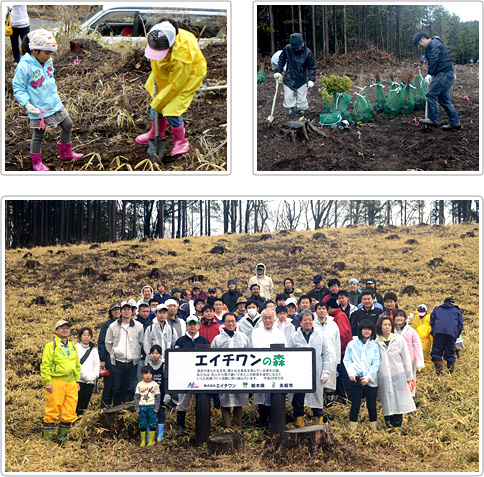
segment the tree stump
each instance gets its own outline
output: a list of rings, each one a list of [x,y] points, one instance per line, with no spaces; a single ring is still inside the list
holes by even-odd
[[[119,288],[114,288],[116,289],[113,289],[112,293],[114,296],[121,297],[127,296],[125,291],[123,289]]]
[[[46,305],[47,303],[45,296],[39,296],[32,301],[32,305]]]
[[[153,268],[150,273],[149,276],[150,279],[161,279],[163,275],[163,273],[161,269],[159,268]]]
[[[232,454],[237,451],[242,449],[244,444],[244,439],[242,434],[236,433],[222,433],[210,437],[207,442],[208,449],[211,454]]]
[[[26,265],[27,269],[32,270],[39,268],[40,268],[40,262],[36,260],[28,260],[26,263]]]
[[[134,403],[124,403],[109,408],[105,408],[100,414],[100,420],[102,427],[110,430],[115,433],[119,433],[122,429],[124,427],[119,417],[121,412],[126,411],[135,412],[135,407]]]
[[[218,245],[220,246],[215,246],[207,253],[218,254],[223,254],[229,251],[225,248],[227,247],[222,246]]]
[[[342,271],[346,268],[346,264],[343,262],[336,262],[332,265],[333,269],[337,270]]]
[[[329,426],[325,424],[317,425],[308,426],[286,431],[283,433],[277,446],[278,450],[284,451],[300,447],[307,447],[311,453],[314,453],[321,449],[328,451],[333,451],[336,447],[336,441]]]
[[[100,273],[99,276],[100,280],[103,281],[107,281],[109,279],[109,275],[106,273]]]
[[[436,257],[429,262],[429,266],[436,267],[443,264],[444,262],[443,258],[441,257]]]
[[[411,285],[407,285],[402,291],[402,294],[406,294],[410,296],[412,296],[416,294],[418,294],[418,292],[415,286]]]
[[[167,254],[168,256],[172,256],[176,257],[177,256],[177,252],[175,251],[168,251]]]
[[[90,251],[92,249],[100,248],[100,244],[99,243],[95,243],[93,244],[89,247]]]
[[[111,250],[108,255],[111,257],[119,257],[119,255],[120,255],[118,250]]]
[[[309,140],[306,127],[306,121],[288,121],[282,125],[281,132],[284,135],[285,139],[291,142],[295,142],[297,140],[302,140],[304,139]]]

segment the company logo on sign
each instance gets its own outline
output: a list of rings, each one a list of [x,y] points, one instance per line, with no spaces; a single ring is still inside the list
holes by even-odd
[[[186,387],[193,389],[199,388],[198,384],[197,386],[195,382],[189,382],[188,386]]]

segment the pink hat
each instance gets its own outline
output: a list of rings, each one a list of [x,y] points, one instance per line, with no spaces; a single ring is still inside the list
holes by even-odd
[[[164,22],[154,25],[149,32],[147,37],[148,43],[145,50],[145,56],[149,59],[157,61],[164,59],[175,42],[176,32],[175,27],[170,23],[164,20]]]

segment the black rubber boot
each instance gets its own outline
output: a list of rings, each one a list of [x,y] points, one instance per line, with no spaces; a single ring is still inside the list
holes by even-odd
[[[403,422],[403,415],[393,415],[392,418],[392,423],[393,427],[401,427]]]
[[[296,114],[294,109],[292,108],[290,109],[288,109],[289,118],[292,120],[295,120]]]
[[[434,362],[436,374],[439,376],[442,375],[443,367],[443,363],[440,361],[436,361]]]
[[[299,118],[304,117],[302,118],[306,118],[306,111],[304,110],[300,110],[299,113]]]
[[[185,424],[186,412],[182,411],[177,411],[177,423],[178,427],[177,436],[181,436],[184,434],[185,428]]]
[[[384,420],[387,428],[392,428],[393,426],[393,416],[384,416]]]
[[[447,362],[447,367],[450,374],[452,374],[454,372],[454,368],[455,364],[454,362]]]

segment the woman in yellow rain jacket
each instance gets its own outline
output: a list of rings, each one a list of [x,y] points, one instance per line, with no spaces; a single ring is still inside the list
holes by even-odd
[[[154,109],[160,113],[159,126],[159,137],[163,139],[168,122],[172,129],[174,145],[171,156],[187,153],[189,149],[189,144],[185,137],[185,132],[182,115],[188,108],[196,92],[201,86],[207,71],[206,61],[193,34],[178,27],[174,20],[165,20],[153,26],[148,34],[148,43],[145,50],[145,56],[151,60],[152,71],[145,86],[153,99],[151,103],[151,114],[154,119]],[[155,139],[155,126],[154,120],[150,131],[137,137],[136,142],[140,144],[148,144],[150,139]],[[155,80],[158,92],[155,98],[154,89]]]
[[[79,387],[77,382],[80,378],[81,363],[75,346],[68,338],[70,331],[68,322],[60,319],[55,326],[55,338],[44,346],[42,361],[40,368],[41,375],[46,391],[46,403],[43,427],[45,440],[53,440],[54,425],[61,413],[61,420],[57,436],[57,443],[63,443],[71,424],[77,419],[76,411]]]
[[[432,346],[433,338],[431,334],[430,317],[430,313],[428,313],[426,304],[423,304],[419,306],[412,325],[416,331],[419,336],[422,343],[424,362],[427,370],[431,368],[432,362],[430,357],[430,353]]]

